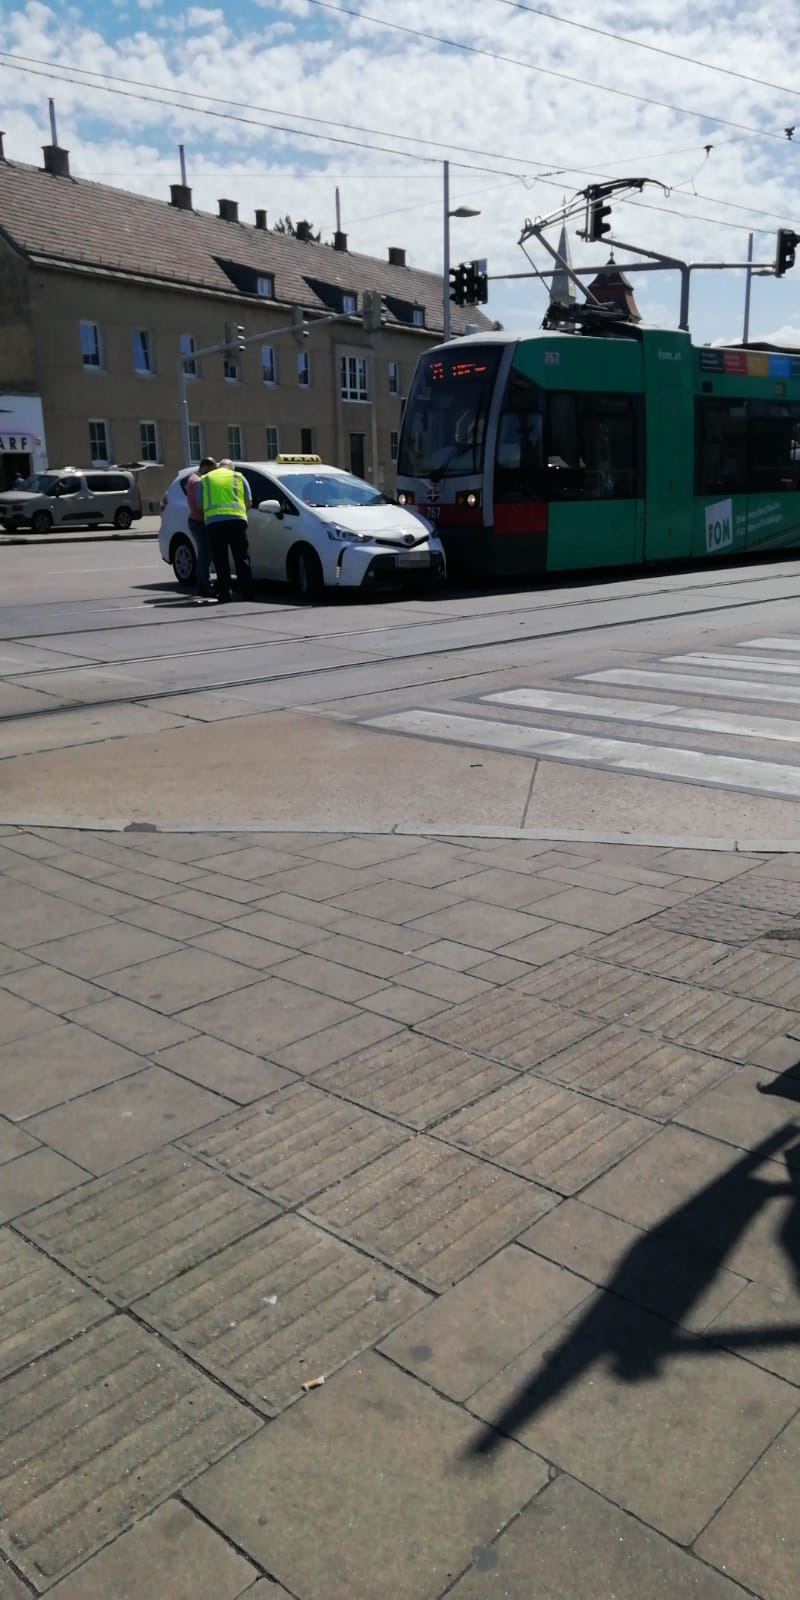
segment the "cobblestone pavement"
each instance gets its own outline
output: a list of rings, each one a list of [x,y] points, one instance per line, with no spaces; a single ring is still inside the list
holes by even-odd
[[[86,833],[0,828],[0,1600],[380,1600],[767,1600],[797,1600],[800,1484],[800,856],[499,839],[313,834]]]

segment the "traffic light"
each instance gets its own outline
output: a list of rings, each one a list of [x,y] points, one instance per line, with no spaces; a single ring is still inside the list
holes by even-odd
[[[462,263],[450,269],[449,276],[450,283],[449,292],[449,298],[456,306],[462,306],[468,303],[468,295],[467,291],[468,285],[469,267]]]
[[[777,243],[775,265],[775,277],[782,277],[786,271],[795,265],[797,247],[800,242],[800,235],[788,229],[780,229],[777,233]]]
[[[292,306],[292,334],[299,346],[308,336],[308,327],[305,320],[302,308],[298,306]]]
[[[589,241],[597,242],[602,241],[604,235],[610,232],[611,224],[604,219],[611,216],[611,207],[609,203],[603,204],[602,194],[596,194],[590,197],[587,236]]]
[[[376,333],[381,331],[383,323],[383,303],[381,294],[376,291],[365,291],[363,295],[362,316],[363,331],[370,333]]]
[[[245,349],[245,327],[241,324],[235,324],[231,322],[226,322],[225,327],[225,344],[226,348],[236,348],[241,351]]]
[[[488,287],[487,264],[485,258],[470,263],[470,277],[468,303],[474,305],[485,304],[488,300]]]
[[[450,270],[450,299],[458,306],[485,304],[488,299],[488,282],[485,258],[467,263],[462,263]]]

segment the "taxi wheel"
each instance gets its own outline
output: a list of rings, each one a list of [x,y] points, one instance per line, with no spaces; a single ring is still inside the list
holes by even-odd
[[[170,554],[173,570],[178,583],[183,587],[190,587],[194,585],[196,576],[196,560],[194,548],[188,539],[180,537],[173,541]]]
[[[31,529],[33,533],[40,535],[48,533],[53,525],[53,519],[49,512],[43,510],[39,510],[32,515],[31,522]]]
[[[313,603],[321,599],[324,591],[324,583],[322,567],[318,557],[309,545],[300,545],[290,553],[288,567],[291,585],[304,603]]]

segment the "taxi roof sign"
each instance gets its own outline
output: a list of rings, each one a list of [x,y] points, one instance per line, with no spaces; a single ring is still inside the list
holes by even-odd
[[[298,453],[281,453],[274,458],[276,463],[285,464],[322,464],[322,458],[318,454]]]

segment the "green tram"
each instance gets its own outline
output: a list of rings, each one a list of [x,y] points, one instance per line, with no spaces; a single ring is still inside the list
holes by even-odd
[[[592,332],[489,333],[471,336],[431,349],[420,357],[405,407],[398,453],[397,498],[432,520],[445,546],[451,569],[510,575],[738,556],[800,545],[800,355],[770,347],[694,347],[687,332],[612,324]]]

